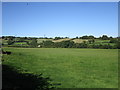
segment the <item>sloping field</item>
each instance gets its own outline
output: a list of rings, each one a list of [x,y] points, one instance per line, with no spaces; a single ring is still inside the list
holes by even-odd
[[[8,40],[2,40],[4,39],[0,40],[0,42],[1,40],[3,44],[8,44],[7,41]]]
[[[44,41],[52,41],[52,39],[37,39],[37,43],[42,43]]]
[[[70,40],[74,41],[74,43],[83,43],[83,41],[87,41],[86,42],[89,40],[78,39],[74,39],[72,40],[71,38],[67,38],[65,39],[54,40],[52,39],[37,39],[37,43],[42,43],[44,41],[49,41],[49,40],[53,42],[60,42]]]
[[[27,43],[25,42],[15,42],[14,45],[27,45]]]
[[[109,40],[102,40],[96,39],[95,42],[98,43],[109,43],[111,41]]]
[[[10,51],[13,53],[10,55],[5,55],[3,56],[4,60],[3,64],[10,65],[16,67],[16,68],[19,67],[28,71],[29,72],[37,73],[38,74],[43,73],[44,77],[49,76],[53,81],[51,82],[55,83],[59,83],[62,84],[57,87],[64,88],[117,88],[118,86],[118,50],[112,49],[72,49],[58,48],[4,48],[4,50]]]
[[[70,40],[72,39],[67,38],[66,39],[62,39],[56,40],[51,40],[54,42],[60,42]]]
[[[74,41],[74,43],[83,43],[83,41],[87,41],[86,42],[89,40],[77,39],[75,39],[71,41]]]

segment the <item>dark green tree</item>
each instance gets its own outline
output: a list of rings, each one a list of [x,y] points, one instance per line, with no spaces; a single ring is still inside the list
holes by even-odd
[[[110,38],[110,43],[117,43],[119,41],[117,39],[113,38],[111,40]]]
[[[78,39],[78,36],[76,36],[76,39]]]
[[[55,37],[54,40],[63,39],[60,37]]]
[[[37,47],[38,43],[37,45],[37,40],[35,39],[31,39],[33,40],[29,43],[31,47]]]
[[[43,41],[42,46],[43,47],[54,47],[54,42],[53,42],[49,40],[47,41]]]
[[[95,37],[91,35],[87,38],[90,39],[94,39]]]
[[[14,40],[9,39],[7,42],[9,46],[10,45],[14,43]]]
[[[106,35],[104,35],[100,38],[103,40],[109,40],[109,37]]]

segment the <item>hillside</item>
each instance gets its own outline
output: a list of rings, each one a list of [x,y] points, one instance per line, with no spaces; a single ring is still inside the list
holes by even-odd
[[[18,37],[6,36],[5,38],[5,35],[2,39],[2,46],[13,47],[41,47],[45,48],[43,47],[48,48],[46,47],[51,48],[99,48],[112,49],[119,48],[118,42],[118,38],[114,38],[108,37],[104,35],[102,36],[104,37],[96,38],[92,36],[86,36],[74,38],[62,38],[58,37],[54,38],[41,38],[25,37]]]

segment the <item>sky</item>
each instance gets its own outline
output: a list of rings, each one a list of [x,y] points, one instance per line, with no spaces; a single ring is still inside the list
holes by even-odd
[[[16,36],[27,37],[25,36],[32,37],[54,37],[58,36],[63,37],[70,37],[70,38],[78,36],[89,35],[93,35],[97,37],[104,35],[112,36],[113,37],[117,37],[118,35],[118,3],[116,2],[28,2],[30,3],[24,2],[3,2],[2,5],[2,35],[12,36]]]

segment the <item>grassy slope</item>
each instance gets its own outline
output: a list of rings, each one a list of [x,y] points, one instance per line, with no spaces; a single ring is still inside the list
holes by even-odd
[[[89,40],[83,39],[75,39],[71,41],[74,41],[74,43],[83,43],[83,41],[89,42],[87,41]]]
[[[27,45],[27,43],[25,42],[15,42],[14,45],[21,45],[22,44]]]
[[[52,40],[54,42],[60,42],[64,41],[71,40],[70,38],[66,38],[64,39]]]
[[[67,87],[76,88],[116,88],[118,84],[117,79],[118,81],[117,74],[117,67],[118,61],[117,50],[113,49],[75,49],[53,48],[9,48],[4,48],[5,50],[14,52],[10,55],[4,55],[3,58],[5,59],[4,64],[9,64],[15,66],[20,67],[29,71],[30,72],[38,73],[43,73],[44,76],[50,76],[53,80],[53,81],[57,83],[61,83],[61,87],[60,85],[59,87],[69,88]]]
[[[51,41],[55,43],[58,42],[66,41],[69,40],[74,41],[74,43],[83,43],[83,41],[89,42],[88,41],[87,39],[74,39],[72,40],[72,38],[68,39],[70,38],[66,39],[67,38],[63,39],[56,40],[50,39],[37,39],[37,42],[38,44],[43,42],[44,41]],[[106,43],[106,45],[110,44],[112,46],[116,45],[114,44],[116,43],[109,43],[110,40],[105,40],[95,39],[95,43],[93,44],[99,45],[100,44],[105,45]],[[19,45],[24,44],[22,45],[27,45],[27,43],[25,42],[17,42],[12,45]],[[8,40],[2,40],[2,43],[6,45],[8,44],[7,41]],[[24,40],[30,42],[32,41],[30,40]],[[92,44],[87,44],[90,45],[94,45]]]
[[[37,39],[37,43],[42,43],[44,41],[52,41],[52,39]]]

